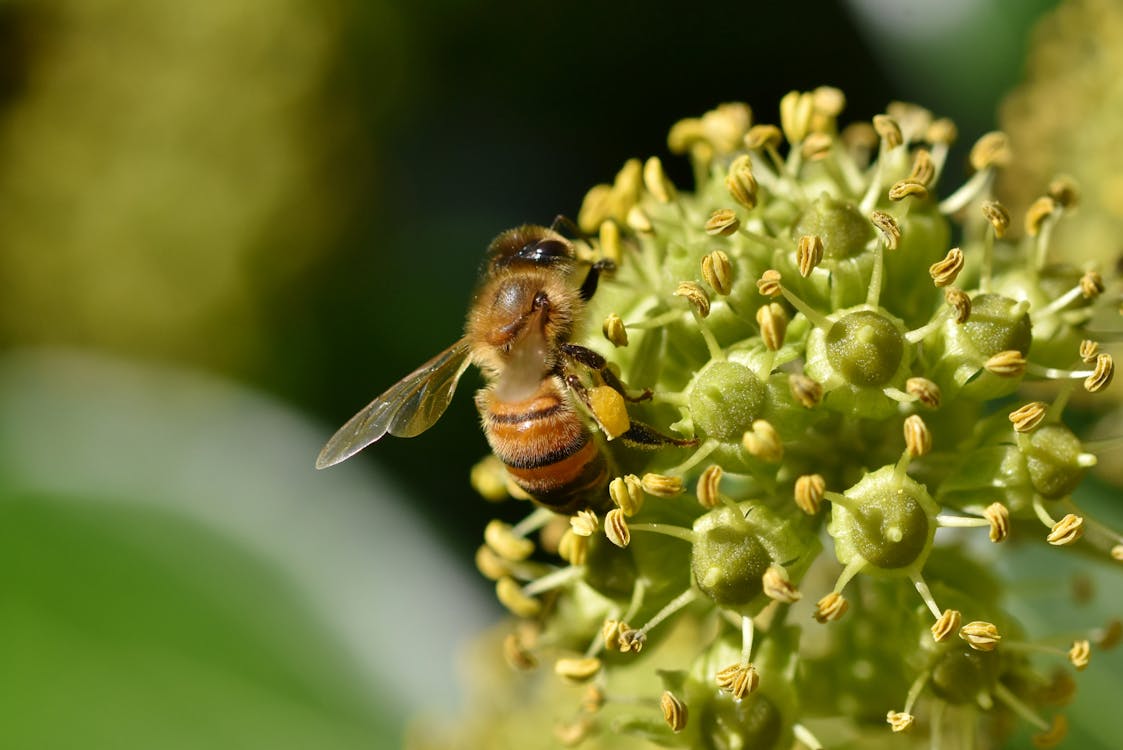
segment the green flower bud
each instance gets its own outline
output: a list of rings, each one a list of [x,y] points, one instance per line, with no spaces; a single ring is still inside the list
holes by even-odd
[[[829,392],[823,405],[833,410],[875,418],[884,418],[896,412],[897,405],[884,395],[883,388],[890,386],[903,389],[910,372],[912,347],[905,338],[902,324],[882,313],[867,309],[860,309],[840,314],[827,331],[816,328],[808,335],[806,373],[814,379],[827,385]]]
[[[982,507],[994,501],[1002,502],[1014,515],[1024,515],[1032,512],[1032,502],[1034,493],[1025,458],[1017,446],[1005,443],[971,448],[965,451],[941,484],[937,497],[939,502],[955,508]]]
[[[893,295],[883,296],[882,304],[892,314],[903,320],[908,327],[916,327],[927,322],[933,310],[938,307],[941,293],[924,274],[918,273],[918,269],[926,268],[943,257],[948,250],[951,232],[948,220],[929,204],[923,210],[915,207],[909,212],[907,219],[907,231],[902,234],[897,250],[885,252],[885,287],[896,291]]]
[[[841,260],[855,257],[863,253],[867,244],[874,238],[874,230],[868,219],[860,213],[855,205],[842,201],[824,193],[801,215],[792,227],[792,238],[796,239],[803,235],[817,235],[822,239],[824,251],[824,259]]]
[[[740,646],[730,634],[719,638],[696,659],[690,671],[686,686],[687,700],[691,707],[693,727],[688,727],[687,738],[689,747],[721,749],[756,748],[767,750],[789,747],[793,741],[792,730],[798,706],[794,685],[786,679],[784,667],[791,651],[798,644],[799,634],[797,628],[778,628],[774,638],[770,638],[755,651],[752,662],[761,674],[759,688],[738,701],[715,688],[715,677],[719,671],[740,659]]]
[[[611,544],[603,536],[595,535],[590,537],[585,564],[586,574],[585,581],[594,589],[609,597],[621,598],[628,596],[634,587],[637,571],[635,562],[629,550],[619,548]]]
[[[762,577],[773,561],[759,538],[746,529],[724,523],[731,520],[727,509],[722,509],[714,515],[703,516],[694,526],[699,536],[693,547],[691,565],[696,585],[719,606],[737,608],[747,605],[762,593]]]
[[[925,487],[890,465],[866,476],[844,493],[846,502],[833,502],[828,532],[835,541],[836,556],[845,566],[859,557],[881,571],[914,571],[923,565],[932,544],[936,527],[935,519],[939,508]]]
[[[706,747],[711,747],[715,750],[737,750],[741,748],[757,748],[769,750],[783,746],[780,741],[784,734],[784,721],[780,713],[768,697],[758,692],[738,702],[727,696],[718,696],[705,703],[702,710],[698,712],[698,720],[701,725],[700,731],[708,740]]]
[[[761,412],[765,397],[765,387],[752,371],[740,364],[719,361],[711,363],[701,370],[688,389],[689,409],[695,428],[701,435],[727,442],[738,442]]]
[[[1033,432],[1023,446],[1026,466],[1034,489],[1046,499],[1057,499],[1070,495],[1082,480],[1088,467],[1081,464],[1082,443],[1065,425],[1051,424],[1041,427]]]
[[[834,323],[825,335],[824,346],[830,366],[849,383],[861,387],[887,385],[900,370],[907,346],[900,329],[888,319],[872,311],[864,310],[845,315]]]
[[[794,522],[771,511],[765,505],[745,503],[736,508],[719,507],[699,517],[694,524],[695,539],[691,554],[691,568],[697,587],[718,605],[735,611],[752,614],[769,602],[763,595],[762,577],[773,564],[783,564],[792,582],[797,582],[817,549],[816,537],[808,533],[805,520]]]
[[[996,294],[982,294],[972,297],[970,318],[962,325],[949,318],[930,339],[925,341],[926,359],[930,366],[928,377],[936,382],[945,392],[955,393],[962,390],[962,396],[974,399],[993,399],[1013,393],[1020,383],[1021,377],[1000,375],[986,371],[984,366],[991,357],[1003,352],[1014,351],[1024,354],[1030,350],[1033,338],[1027,304]]]
[[[952,705],[970,705],[976,702],[979,696],[991,693],[997,681],[1001,656],[995,651],[980,651],[972,649],[957,638],[948,642],[947,648],[936,658],[931,666],[931,678],[930,683],[934,693]]]

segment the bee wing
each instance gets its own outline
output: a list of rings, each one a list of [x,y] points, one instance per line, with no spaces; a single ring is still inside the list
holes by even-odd
[[[405,377],[355,415],[332,436],[322,449],[316,461],[316,469],[322,469],[343,461],[381,438],[387,433],[401,437],[411,437],[419,434],[433,425],[445,411],[452,397],[459,379],[470,363],[470,348],[466,339],[462,339]]]

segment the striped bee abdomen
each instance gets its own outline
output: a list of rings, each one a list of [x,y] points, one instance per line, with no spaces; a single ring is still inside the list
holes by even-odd
[[[532,398],[517,402],[503,402],[490,390],[481,391],[477,399],[483,419],[484,430],[494,454],[505,464],[512,479],[539,504],[560,513],[572,513],[583,508],[607,503],[608,466],[604,455],[584,421],[552,379],[546,379]]]

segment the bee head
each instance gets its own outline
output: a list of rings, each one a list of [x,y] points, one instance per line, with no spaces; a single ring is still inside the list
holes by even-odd
[[[573,265],[576,255],[573,245],[558,233],[544,227],[532,225],[525,225],[507,231],[498,236],[490,245],[487,257],[487,269],[491,274],[505,267],[554,268],[567,269]]]

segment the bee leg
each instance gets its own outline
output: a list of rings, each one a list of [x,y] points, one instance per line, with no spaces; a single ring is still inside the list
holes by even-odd
[[[652,450],[667,446],[686,447],[698,445],[699,439],[680,439],[661,433],[654,428],[644,423],[629,419],[629,427],[625,432],[617,434],[619,438],[627,447]],[[572,373],[566,373],[563,378],[568,388],[579,398],[600,425],[600,419],[590,397],[588,390],[577,375]],[[602,423],[601,430],[609,434]]]
[[[663,434],[647,424],[633,420],[629,429],[618,438],[628,447],[651,450],[661,448],[666,446],[687,447],[698,445],[699,439],[681,439]]]
[[[616,267],[613,261],[607,259],[603,259],[595,262],[591,265],[588,273],[585,278],[579,291],[582,300],[586,301],[590,300],[595,293],[599,282],[599,276],[602,271],[612,272]]]
[[[608,434],[608,431],[602,422],[600,416],[595,408],[588,390],[578,375],[571,373],[564,373],[563,378],[566,385],[570,390],[584,405],[590,414],[598,424],[602,431]]]
[[[574,361],[596,372],[607,385],[618,392],[628,401],[638,402],[652,399],[652,393],[651,389],[645,389],[637,396],[629,395],[628,389],[619,378],[608,366],[604,357],[598,353],[586,347],[570,343],[564,343],[560,347],[564,354]]]

